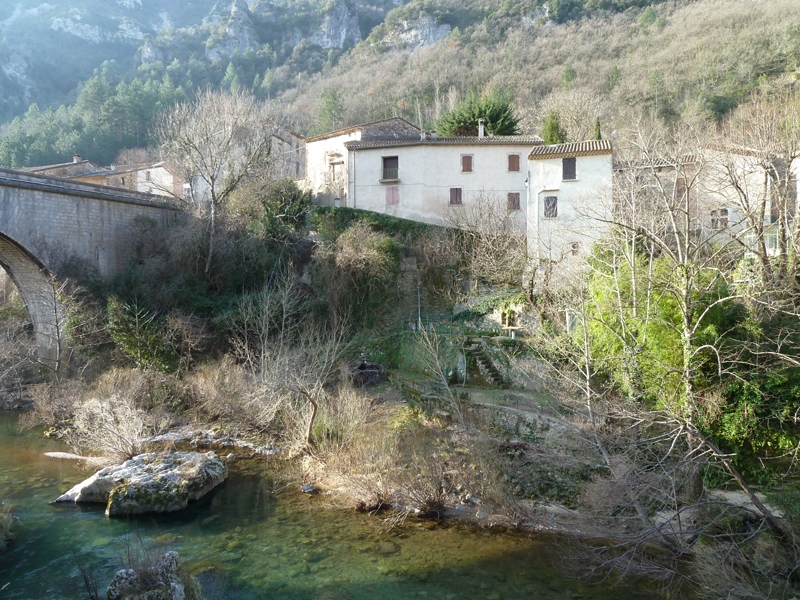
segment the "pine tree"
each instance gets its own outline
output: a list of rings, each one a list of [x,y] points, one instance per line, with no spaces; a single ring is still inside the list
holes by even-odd
[[[598,116],[595,121],[594,128],[593,139],[596,140],[602,140],[600,121]]]
[[[558,112],[554,110],[550,110],[546,118],[542,136],[545,144],[551,145],[554,144],[561,144],[567,142],[567,131],[561,126]]]
[[[484,119],[487,131],[495,135],[518,135],[518,126],[519,120],[515,115],[511,106],[511,102],[507,95],[494,88],[490,93],[480,97],[475,92],[471,92],[465,101],[461,103],[451,111],[443,115],[436,124],[437,133],[444,136],[478,136],[478,123],[480,119]]]

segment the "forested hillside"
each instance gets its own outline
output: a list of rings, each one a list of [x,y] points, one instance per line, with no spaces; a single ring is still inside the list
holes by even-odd
[[[287,0],[282,2],[188,3],[172,2],[155,6],[133,0],[104,11],[88,2],[82,7],[18,4],[5,10],[0,26],[5,37],[0,53],[4,114],[18,119],[4,127],[0,165],[21,166],[67,159],[74,152],[108,163],[120,149],[149,143],[155,109],[202,88],[249,89],[259,98],[274,100],[276,117],[301,133],[317,133],[328,128],[397,115],[428,128],[471,90],[480,92],[495,87],[510,95],[525,132],[539,132],[548,109],[557,105],[572,140],[586,137],[598,116],[605,133],[639,117],[654,117],[667,123],[719,121],[757,87],[791,85],[795,81],[800,50],[800,15],[793,0],[777,0],[768,6],[748,0],[699,0],[692,2],[646,2],[642,0],[508,0],[504,2],[437,0],[416,0],[397,6],[388,0],[355,1]]]

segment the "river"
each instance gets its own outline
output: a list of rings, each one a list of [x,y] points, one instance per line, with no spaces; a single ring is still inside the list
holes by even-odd
[[[44,451],[65,451],[64,445],[33,432],[20,432],[17,426],[18,414],[0,412],[0,501],[10,502],[19,521],[15,525],[16,540],[0,558],[0,597],[4,599],[86,599],[80,564],[94,575],[102,592],[116,569],[131,558],[140,562],[153,561],[167,550],[177,550],[189,569],[199,577],[209,599],[344,600],[408,599],[571,600],[645,597],[634,589],[590,586],[566,572],[552,537],[493,532],[460,524],[409,520],[403,527],[386,532],[378,518],[330,506],[325,495],[307,496],[292,487],[279,493],[259,461],[233,461],[229,479],[208,497],[179,513],[123,519],[106,519],[102,506],[49,505],[50,501],[91,473],[72,461],[44,457]]]

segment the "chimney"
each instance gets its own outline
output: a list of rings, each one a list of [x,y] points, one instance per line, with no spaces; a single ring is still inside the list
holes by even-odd
[[[478,124],[478,138],[482,140],[485,136],[485,120],[483,119],[479,119]]]
[[[81,162],[82,158],[83,157],[79,154],[74,154],[73,157],[73,163],[77,163]]]
[[[430,133],[430,139],[432,140],[436,140],[437,138],[437,134],[435,130],[432,130]]]

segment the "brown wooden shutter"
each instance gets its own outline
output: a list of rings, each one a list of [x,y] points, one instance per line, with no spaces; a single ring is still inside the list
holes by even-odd
[[[576,180],[576,158],[572,157],[573,158],[563,158],[562,161],[563,172],[562,179],[565,180]]]
[[[520,155],[516,154],[509,154],[508,157],[508,172],[516,172],[520,171]]]
[[[462,205],[462,188],[450,188],[450,205]]]
[[[399,204],[399,188],[396,186],[391,186],[386,188],[386,205],[395,205]]]
[[[508,194],[508,210],[520,210],[520,192],[512,192]]]
[[[469,155],[464,155],[461,157],[462,163],[462,172],[473,172],[473,156]]]

